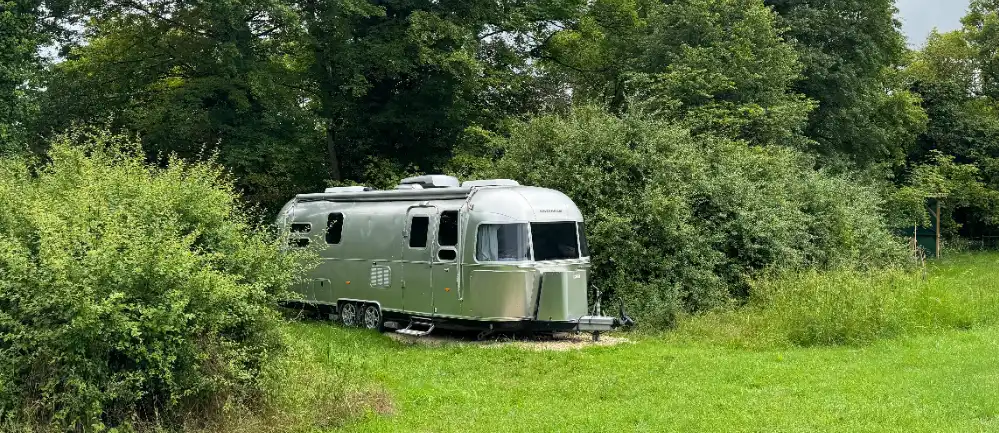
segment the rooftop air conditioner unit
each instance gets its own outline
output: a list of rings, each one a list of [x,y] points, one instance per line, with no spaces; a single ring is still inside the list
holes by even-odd
[[[423,175],[425,176],[420,176],[403,179],[400,183],[403,185],[419,185],[423,188],[440,188],[459,187],[459,180],[455,177],[443,175]]]
[[[395,187],[396,190],[421,190],[424,188],[419,184],[400,184]]]

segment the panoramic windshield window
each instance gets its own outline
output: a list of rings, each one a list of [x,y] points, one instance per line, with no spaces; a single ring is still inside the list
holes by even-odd
[[[526,224],[483,224],[478,227],[476,249],[476,260],[481,261],[530,261],[530,252],[528,238],[528,229]]]
[[[552,223],[531,223],[531,238],[533,243],[535,261],[576,259],[580,257],[577,239],[577,224],[573,222],[554,222]]]

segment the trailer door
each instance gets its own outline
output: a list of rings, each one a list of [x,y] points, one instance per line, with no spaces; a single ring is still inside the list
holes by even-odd
[[[403,309],[409,312],[428,316],[433,314],[433,296],[431,266],[437,210],[434,206],[410,208],[407,214],[407,220],[404,230],[402,250],[402,261],[403,273],[402,277]]]
[[[438,226],[432,265],[432,277],[435,312],[440,315],[457,316],[462,314],[461,307],[459,280],[460,273],[458,260],[459,252],[458,246],[460,219],[458,210],[443,210],[438,217]]]

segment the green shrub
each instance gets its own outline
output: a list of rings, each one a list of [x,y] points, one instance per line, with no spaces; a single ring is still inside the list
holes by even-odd
[[[126,138],[93,131],[76,131],[55,139],[43,165],[7,159],[0,164],[0,324],[0,415],[6,424],[34,429],[93,431],[124,425],[180,425],[183,420],[205,418],[232,404],[253,400],[261,391],[261,371],[283,350],[279,317],[272,305],[301,270],[294,257],[282,253],[269,234],[257,229],[240,208],[230,183],[215,165],[172,160],[162,169],[145,164],[140,147]]]
[[[889,233],[881,216],[881,203],[876,190],[860,186],[853,179],[814,170],[814,163],[797,151],[782,147],[757,147],[730,140],[691,136],[687,131],[669,123],[637,116],[618,117],[596,108],[579,108],[567,117],[543,116],[515,127],[511,136],[498,144],[506,152],[490,175],[516,179],[527,184],[554,188],[565,192],[579,205],[587,220],[593,263],[592,283],[627,304],[645,324],[670,325],[679,313],[707,310],[748,296],[748,280],[764,269],[857,267],[876,266],[903,261],[905,254],[900,242]]]

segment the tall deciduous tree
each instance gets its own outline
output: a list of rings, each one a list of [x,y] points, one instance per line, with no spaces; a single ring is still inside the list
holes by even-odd
[[[906,70],[913,81],[915,91],[922,95],[922,104],[929,116],[928,130],[918,138],[917,145],[909,154],[911,166],[929,168],[953,161],[964,166],[973,167],[985,186],[993,190],[999,190],[999,111],[996,107],[996,100],[987,94],[987,81],[984,77],[989,57],[981,57],[981,50],[971,38],[974,30],[931,34],[924,49],[916,54],[914,63]],[[964,209],[946,208],[945,222],[953,228],[963,224],[966,228],[966,234],[993,232],[999,206],[993,194],[977,194],[981,199],[970,201]]]
[[[897,74],[898,68],[905,63],[906,49],[904,37],[895,18],[895,0],[828,0],[819,2],[806,0],[765,0],[779,15],[785,38],[795,46],[804,67],[802,77],[793,88],[819,103],[811,114],[807,131],[809,137],[817,142],[817,150],[825,155],[842,156],[863,163],[889,162],[900,163],[916,137],[923,129],[926,119],[918,104],[918,97],[909,92],[907,84]]]
[[[87,44],[73,50],[68,60],[55,69],[46,97],[42,128],[56,131],[75,121],[100,123],[111,117],[114,125],[140,133],[150,152],[173,152],[192,157],[204,149],[220,151],[222,162],[233,170],[253,200],[274,205],[295,190],[314,189],[328,182],[379,181],[405,171],[427,171],[442,168],[469,128],[500,129],[508,117],[550,108],[559,101],[558,83],[538,71],[525,54],[553,22],[575,14],[582,0],[562,0],[543,4],[514,2],[318,0],[236,0],[228,2],[115,0],[91,9],[95,18],[86,28]]]
[[[37,23],[37,3],[9,0],[0,1],[0,153],[14,151],[23,146],[26,132],[25,123],[28,119],[28,112],[32,104],[29,82],[40,66],[37,51],[42,36],[39,31]]]
[[[999,0],[973,0],[970,5],[968,14],[962,20],[966,37],[977,61],[981,76],[981,93],[993,98],[999,98]]]
[[[616,112],[625,109],[631,100],[639,101],[636,107],[682,123],[697,133],[708,133],[746,140],[756,144],[780,144],[800,146],[805,142],[801,133],[811,105],[805,98],[790,89],[800,72],[794,50],[780,39],[773,13],[758,0],[680,0],[661,3],[641,0],[596,0],[583,17],[555,35],[542,54],[547,63],[571,76],[573,87],[580,99],[600,101]]]
[[[584,3],[579,0],[563,0],[550,2],[394,0],[371,2],[360,0],[323,1],[305,0],[297,2],[305,30],[300,55],[310,66],[310,82],[315,88],[324,129],[331,177],[360,179],[365,160],[388,157],[401,167],[429,170],[443,166],[451,156],[452,149],[471,125],[492,127],[507,116],[542,109],[546,86],[543,77],[535,76],[522,51],[530,47],[531,34],[544,31],[546,24],[569,17]]]
[[[113,0],[94,11],[94,19],[86,29],[87,44],[70,51],[67,60],[55,67],[46,92],[39,129],[59,130],[74,122],[105,122],[141,134],[151,155],[174,153],[187,158],[218,151],[221,161],[241,180],[239,185],[253,201],[274,205],[296,190],[322,185],[322,162],[312,156],[321,153],[315,119],[309,111],[309,93],[299,86],[303,72],[284,55],[285,47],[276,34],[298,26],[295,12],[280,2],[268,0],[242,0],[229,2]]]

